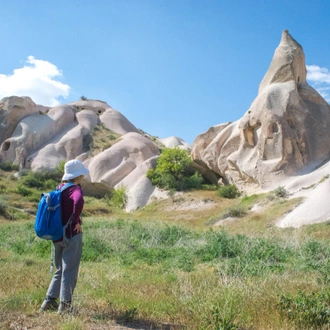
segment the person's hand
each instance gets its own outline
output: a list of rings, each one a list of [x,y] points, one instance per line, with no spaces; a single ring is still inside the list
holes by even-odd
[[[82,229],[81,224],[77,223],[74,229],[74,231],[78,232],[76,233],[81,233],[82,231]]]

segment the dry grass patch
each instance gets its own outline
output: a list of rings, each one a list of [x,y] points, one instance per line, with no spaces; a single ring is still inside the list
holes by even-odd
[[[95,126],[93,130],[86,136],[84,138],[84,150],[89,151],[89,157],[92,157],[109,148],[119,141],[121,135],[110,130],[106,128],[103,124],[98,124],[100,125]]]

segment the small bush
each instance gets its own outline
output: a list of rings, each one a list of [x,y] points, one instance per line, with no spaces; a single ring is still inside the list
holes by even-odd
[[[7,215],[7,211],[8,205],[6,201],[2,198],[0,200],[0,215],[4,217],[8,216]]]
[[[63,172],[64,174],[64,168],[66,161],[67,160],[63,160],[57,165],[56,170],[56,174],[57,172],[60,176]]]
[[[289,194],[288,194],[287,190],[283,187],[279,186],[281,187],[276,188],[274,191],[275,196],[280,198],[284,198],[288,197]]]
[[[8,176],[8,180],[9,179],[12,181],[16,181],[19,179],[12,173],[11,172]]]
[[[47,170],[41,171],[34,171],[36,172],[30,171],[24,173],[24,177],[23,175],[20,180],[20,184],[28,188],[35,188],[41,190],[51,190],[55,188],[61,180],[62,174],[64,172],[59,170],[61,169],[58,169],[54,171]]]
[[[106,203],[110,206],[122,208],[126,207],[127,199],[126,189],[124,188],[120,188],[115,190],[114,190],[109,194],[105,195],[105,199]]]
[[[53,180],[54,179],[48,179],[50,180],[46,180],[43,185],[43,187],[48,188],[46,189],[52,190],[56,188],[54,187],[57,187],[59,183]]]
[[[16,192],[21,195],[24,196],[28,196],[32,194],[32,191],[29,189],[28,189],[21,185],[18,185],[16,189]]]
[[[201,190],[212,191],[214,191],[218,189],[218,185],[212,184],[201,184]]]
[[[7,172],[12,171],[17,171],[19,170],[19,166],[16,164],[15,164],[8,162],[2,162],[4,163],[0,163],[0,169]]]
[[[2,194],[6,192],[7,188],[5,185],[0,185],[0,193],[2,193]]]
[[[186,151],[179,148],[164,148],[157,161],[156,169],[150,169],[147,173],[147,177],[151,180],[154,185],[168,190],[183,191],[191,189],[199,189],[204,181],[201,174],[193,170],[191,166],[192,161]]]
[[[247,212],[244,208],[240,207],[234,207],[229,209],[223,214],[222,218],[229,218],[227,217],[239,218],[244,217],[247,213]]]
[[[23,185],[29,188],[41,188],[43,187],[43,183],[40,177],[36,176],[33,172],[29,172],[27,175],[22,178],[21,183]]]
[[[217,193],[220,197],[231,199],[233,199],[239,197],[241,194],[236,185],[232,184],[230,185],[222,186],[218,188]]]
[[[106,137],[110,140],[116,140],[117,138],[114,134],[110,134]]]

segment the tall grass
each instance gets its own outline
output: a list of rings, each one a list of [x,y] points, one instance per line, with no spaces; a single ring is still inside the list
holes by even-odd
[[[243,235],[232,235],[224,230],[195,231],[176,225],[166,225],[157,221],[149,223],[132,220],[88,219],[84,220],[84,243],[81,270],[74,302],[83,314],[72,323],[80,329],[87,329],[96,319],[103,325],[112,320],[149,324],[151,328],[167,324],[172,328],[203,329],[297,329],[326,327],[330,325],[328,310],[330,292],[329,288],[330,248],[329,243],[307,238],[291,241],[257,237],[253,238]],[[50,250],[50,243],[35,237],[32,222],[18,223],[2,224],[0,234],[0,304],[5,313],[34,313],[41,303],[49,281],[47,273]]]

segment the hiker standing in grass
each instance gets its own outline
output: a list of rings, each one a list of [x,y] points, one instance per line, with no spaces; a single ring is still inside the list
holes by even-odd
[[[89,174],[89,170],[78,160],[71,160],[66,163],[64,167],[65,172],[59,187],[60,188],[70,181],[74,184],[63,190],[61,197],[61,205],[62,223],[64,227],[70,220],[71,222],[66,229],[65,237],[53,242],[55,253],[55,262],[56,270],[48,289],[46,297],[41,306],[41,310],[53,310],[58,308],[59,313],[72,312],[72,295],[77,282],[78,273],[82,252],[82,226],[81,215],[84,205],[83,192],[80,184],[85,175]],[[60,304],[56,301],[60,297]]]

